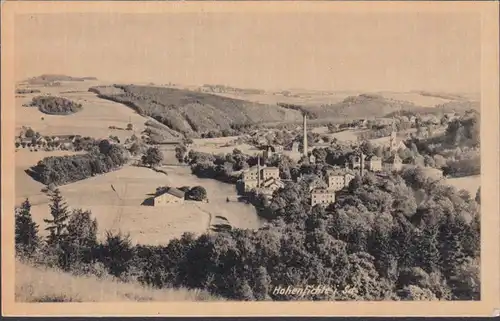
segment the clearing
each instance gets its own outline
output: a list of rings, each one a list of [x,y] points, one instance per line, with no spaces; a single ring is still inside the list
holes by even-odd
[[[446,178],[445,183],[455,187],[460,190],[461,189],[467,190],[471,195],[474,198],[477,192],[477,191],[481,184],[481,176],[479,175],[475,175],[471,176],[462,177],[454,178]]]

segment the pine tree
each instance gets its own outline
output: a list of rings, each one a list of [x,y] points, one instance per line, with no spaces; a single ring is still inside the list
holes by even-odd
[[[55,189],[53,193],[51,199],[52,203],[50,206],[52,219],[44,219],[44,222],[48,224],[48,226],[46,229],[50,233],[47,237],[47,244],[50,246],[54,246],[62,244],[65,239],[67,235],[67,222],[69,218],[70,214],[67,204],[64,201],[59,189]]]
[[[16,209],[15,216],[15,236],[16,254],[23,256],[30,256],[36,249],[39,245],[38,226],[33,220],[30,210],[31,210],[31,204],[27,198],[22,204],[20,208]]]

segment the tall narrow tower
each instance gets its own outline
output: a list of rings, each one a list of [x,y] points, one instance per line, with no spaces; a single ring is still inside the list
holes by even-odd
[[[364,175],[365,163],[365,156],[363,152],[361,150],[360,155],[360,176],[362,177]]]
[[[307,157],[308,153],[307,135],[307,116],[304,112],[303,117],[303,155]]]
[[[257,172],[257,188],[260,188],[261,187],[260,184],[261,168],[260,165],[260,155],[258,155]]]
[[[392,129],[390,139],[390,151],[393,152],[396,150],[397,144],[397,136],[396,131],[395,120],[393,117]]]

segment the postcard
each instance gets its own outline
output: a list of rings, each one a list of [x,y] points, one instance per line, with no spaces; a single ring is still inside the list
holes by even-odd
[[[7,1],[2,4],[2,80],[1,85],[2,297],[5,316],[102,316],[341,316],[345,315],[400,316],[491,316],[500,308],[499,133],[499,2],[461,2],[223,1],[219,2]]]

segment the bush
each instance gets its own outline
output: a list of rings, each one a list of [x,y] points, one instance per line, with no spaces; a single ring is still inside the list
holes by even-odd
[[[198,201],[202,201],[206,199],[207,197],[207,193],[205,188],[201,186],[195,186],[189,190],[187,197],[188,199]]]

